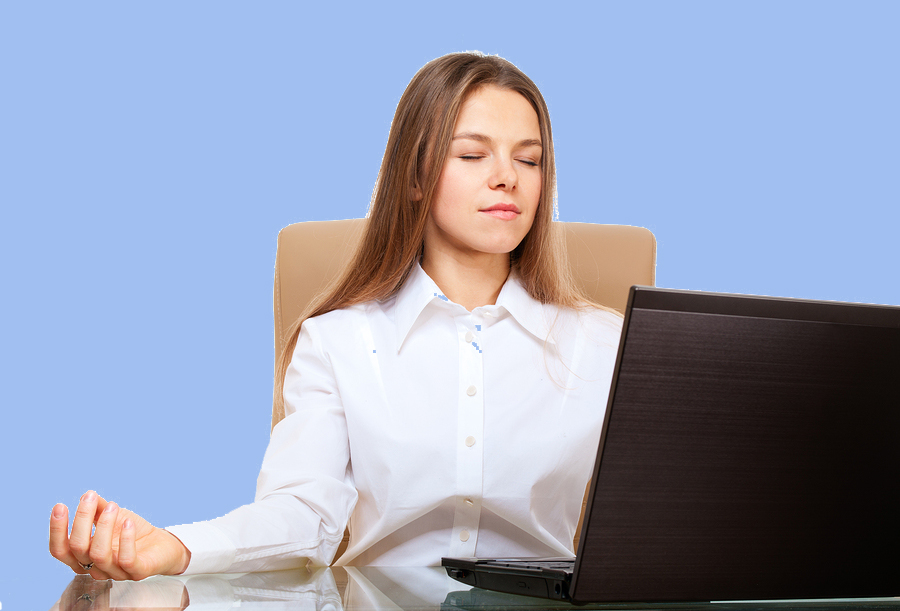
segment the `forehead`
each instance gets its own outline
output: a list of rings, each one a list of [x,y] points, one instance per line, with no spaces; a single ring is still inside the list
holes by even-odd
[[[529,101],[518,92],[489,85],[480,88],[469,94],[462,105],[456,123],[454,133],[471,132],[487,135],[493,138],[507,135],[518,139],[540,139],[540,126],[537,114]]]

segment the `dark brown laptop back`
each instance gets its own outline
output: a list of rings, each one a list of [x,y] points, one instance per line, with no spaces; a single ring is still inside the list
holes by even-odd
[[[681,292],[633,288],[587,514],[570,595],[579,601],[700,600],[895,596],[900,594],[900,308]]]

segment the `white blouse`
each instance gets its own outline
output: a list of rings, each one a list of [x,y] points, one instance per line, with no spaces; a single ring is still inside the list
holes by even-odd
[[[349,520],[351,539],[347,550],[334,564],[413,566],[437,565],[442,556],[572,556],[572,541],[599,440],[621,328],[620,317],[593,309],[580,312],[541,304],[530,297],[513,275],[504,285],[495,304],[470,311],[448,300],[418,265],[396,296],[383,302],[370,302],[305,320],[285,381],[285,419],[274,428],[259,477],[255,501],[213,521],[168,527],[192,552],[188,573],[245,572],[330,564]]]

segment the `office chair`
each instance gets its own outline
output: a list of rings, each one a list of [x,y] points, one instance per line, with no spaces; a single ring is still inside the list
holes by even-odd
[[[364,229],[365,219],[296,223],[282,229],[278,237],[274,284],[274,331],[276,367],[286,341],[285,333],[298,318],[315,296],[327,286],[353,254]],[[650,230],[632,226],[577,223],[563,223],[570,265],[576,280],[588,297],[598,303],[624,312],[630,287],[635,284],[655,285],[656,241]],[[273,406],[272,428],[284,417],[283,410]],[[346,532],[336,557],[340,556],[346,547],[349,536]],[[581,526],[580,519],[576,533],[574,544],[577,549]],[[586,496],[582,508],[582,519],[587,500]]]

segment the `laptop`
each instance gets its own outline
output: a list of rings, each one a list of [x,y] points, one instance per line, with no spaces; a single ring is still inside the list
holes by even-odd
[[[446,558],[441,562],[451,577],[479,588],[579,602],[652,602],[890,597],[900,595],[900,307],[680,291],[636,286],[631,289],[577,553],[573,560]]]

